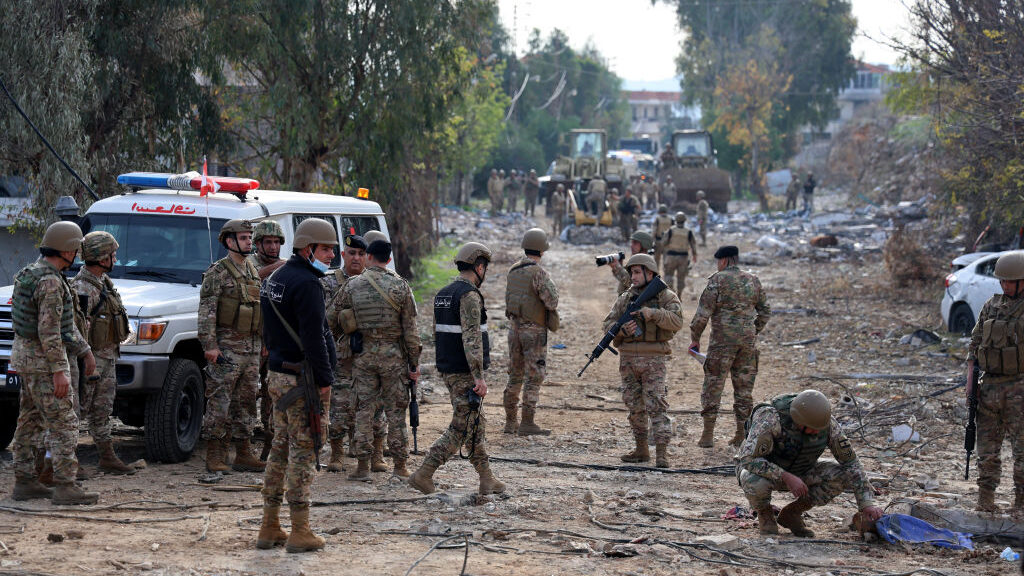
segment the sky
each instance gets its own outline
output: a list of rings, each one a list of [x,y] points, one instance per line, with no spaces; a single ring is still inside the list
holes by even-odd
[[[679,52],[682,39],[673,6],[662,2],[652,6],[650,0],[498,0],[503,24],[515,41],[517,54],[525,52],[530,30],[539,28],[544,38],[555,26],[565,32],[574,48],[580,48],[590,40],[608,61],[610,69],[624,79],[626,89],[646,88],[651,89],[678,90],[678,83],[675,79],[675,59]],[[908,12],[901,2],[890,0],[852,0],[853,12],[858,21],[858,31],[853,44],[853,55],[874,64],[896,64],[897,54],[876,40],[901,35],[909,26]]]

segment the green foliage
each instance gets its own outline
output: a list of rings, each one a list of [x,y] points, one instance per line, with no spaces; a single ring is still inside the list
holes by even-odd
[[[449,238],[437,244],[433,250],[417,259],[413,265],[414,279],[411,285],[413,292],[417,297],[419,301],[424,303],[432,301],[433,296],[442,288],[448,284],[458,273],[453,263],[459,244],[453,239]]]

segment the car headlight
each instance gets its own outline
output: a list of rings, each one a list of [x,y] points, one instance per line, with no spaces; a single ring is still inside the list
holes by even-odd
[[[161,338],[166,329],[168,322],[145,322],[135,319],[129,320],[130,333],[126,339],[120,345],[141,345],[154,343]]]

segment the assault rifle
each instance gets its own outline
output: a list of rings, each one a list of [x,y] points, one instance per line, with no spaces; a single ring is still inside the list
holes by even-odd
[[[971,455],[975,448],[977,428],[976,421],[978,402],[978,368],[975,362],[971,362],[968,366],[967,385],[967,396],[968,420],[965,431],[964,448],[966,452],[965,480],[969,479],[969,472]]]
[[[299,385],[282,396],[275,405],[276,410],[285,410],[301,397],[305,400],[307,423],[313,444],[317,472],[321,469],[319,456],[323,446],[323,440],[321,434],[321,430],[323,414],[323,407],[320,397],[319,390],[312,372],[309,368],[308,361],[304,359],[301,363],[295,363],[284,361],[280,362],[283,369],[298,373]]]
[[[654,298],[668,287],[659,276],[655,276],[637,298],[631,302],[623,314],[609,329],[591,353],[587,355],[588,361],[578,373],[578,377],[582,377],[585,370],[607,349],[617,356],[619,352],[610,345],[623,325],[630,321],[634,312],[638,311],[644,304]]]
[[[409,413],[409,422],[412,432],[414,443],[414,447],[411,454],[417,455],[421,454],[418,450],[417,432],[419,424],[419,409],[417,395],[417,382],[410,378],[408,384],[410,395],[410,402],[408,407]]]

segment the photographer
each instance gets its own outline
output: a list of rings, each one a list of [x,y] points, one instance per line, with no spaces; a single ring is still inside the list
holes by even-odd
[[[622,266],[621,262],[622,258],[610,258],[607,264],[609,265],[613,275],[619,282],[617,287],[616,294],[620,294],[629,289],[632,284],[629,272]],[[636,231],[630,237],[631,244],[630,247],[631,251],[630,255],[645,254],[649,252],[654,246],[654,239],[649,233],[642,231]],[[598,265],[603,265],[600,259]]]
[[[483,374],[489,365],[489,341],[486,328],[487,314],[479,287],[483,282],[492,256],[490,250],[482,244],[470,241],[459,248],[454,261],[459,271],[458,277],[435,296],[434,309],[437,369],[441,374],[448,389],[453,409],[453,416],[449,426],[429,450],[421,466],[408,479],[409,485],[426,494],[436,491],[432,479],[433,473],[464,445],[469,451],[468,458],[480,477],[479,494],[503,493],[506,486],[491,473],[485,443],[485,420],[481,404],[488,390]]]

